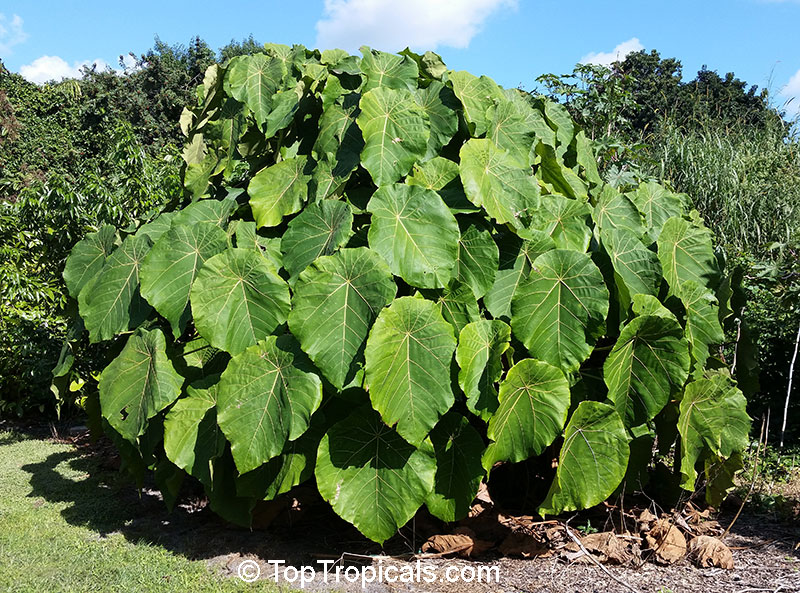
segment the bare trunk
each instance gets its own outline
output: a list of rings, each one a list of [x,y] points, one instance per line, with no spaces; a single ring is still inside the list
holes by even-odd
[[[798,345],[800,345],[800,326],[798,326],[798,331],[796,339],[794,351],[790,367],[787,394],[785,402],[783,420],[781,431],[780,448],[782,448],[784,443],[784,435],[786,427],[792,385],[794,368],[798,352]]]

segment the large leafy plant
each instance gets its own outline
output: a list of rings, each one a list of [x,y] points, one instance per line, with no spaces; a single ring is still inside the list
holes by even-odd
[[[230,520],[248,524],[253,506],[312,479],[334,510],[368,537],[382,543],[424,506],[446,522],[465,516],[482,480],[499,464],[557,455],[557,472],[537,512],[551,514],[596,505],[623,486],[640,484],[655,445],[676,455],[676,473],[685,489],[694,490],[701,471],[713,500],[725,489],[746,444],[749,424],[743,396],[711,348],[723,340],[721,322],[730,315],[730,286],[713,251],[711,236],[683,196],[649,183],[623,195],[600,179],[590,143],[560,105],[500,87],[488,78],[448,70],[435,54],[324,51],[266,45],[265,52],[209,67],[195,104],[183,112],[186,199],[131,233],[104,227],[76,246],[63,273],[92,341],[113,340],[118,353],[99,380],[99,411],[132,469],[152,468],[169,500],[186,473],[204,484],[213,509]]]

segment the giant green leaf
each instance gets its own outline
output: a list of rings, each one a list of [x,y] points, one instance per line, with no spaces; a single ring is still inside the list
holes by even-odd
[[[447,71],[447,67],[443,62],[441,56],[431,51],[427,51],[422,55],[414,53],[408,47],[398,53],[401,55],[407,56],[415,61],[419,69],[421,81],[440,80]]]
[[[434,487],[426,499],[426,505],[433,515],[446,522],[457,521],[467,516],[473,501],[478,492],[484,473],[480,460],[484,447],[482,438],[465,417],[455,412],[448,412],[431,432],[430,438],[436,456],[436,470]]]
[[[511,328],[501,320],[480,320],[468,324],[460,331],[456,353],[456,359],[460,369],[458,377],[459,384],[467,398],[467,407],[475,414],[488,421],[498,408],[497,390],[494,384],[499,381],[503,371],[502,356],[510,347]]]
[[[559,153],[559,149],[555,149],[543,143],[536,143],[535,152],[539,160],[539,165],[537,169],[537,176],[546,184],[551,187],[553,192],[561,194],[567,197],[584,201],[587,197],[587,184],[571,169],[564,164]]]
[[[406,184],[419,186],[432,190],[439,191],[448,186],[459,177],[459,168],[457,163],[440,156],[437,156],[429,160],[415,164],[412,172],[406,179]]]
[[[704,366],[709,354],[709,346],[723,343],[725,339],[724,333],[719,320],[717,299],[709,289],[698,285],[695,281],[689,280],[681,286],[680,295],[686,311],[686,321],[685,330],[691,349],[692,357],[700,368]]]
[[[719,508],[724,501],[727,495],[737,484],[735,478],[737,473],[744,468],[744,461],[741,451],[736,451],[728,459],[712,455],[708,457],[704,460],[704,471],[706,478],[706,502],[714,507]]]
[[[285,322],[290,308],[289,288],[265,259],[252,249],[236,248],[227,250],[207,260],[198,273],[190,294],[194,322],[200,334],[214,346],[235,355],[266,337],[280,324]]]
[[[380,313],[370,333],[366,347],[366,380],[373,406],[389,426],[395,426],[399,434],[411,444],[420,445],[440,417],[452,406],[454,399],[450,384],[450,367],[456,343],[452,326],[446,322],[432,302],[414,297],[403,297],[394,301],[391,306]]]
[[[555,130],[558,143],[559,155],[563,155],[567,148],[574,138],[575,128],[575,124],[565,106],[552,100],[544,99],[542,102],[545,116],[551,127]]]
[[[315,473],[318,488],[323,498],[329,502],[336,513],[354,525],[367,537],[381,544],[412,518],[434,487],[435,461],[430,455],[406,443],[395,431],[384,424],[379,415],[367,407],[361,407],[349,417],[333,426],[323,438],[319,448]]]
[[[359,113],[358,108],[357,95],[348,95],[344,105],[332,104],[326,107],[320,119],[320,130],[313,147],[319,160],[312,173],[312,185],[315,199],[320,200],[341,192],[342,188],[360,162],[360,154],[364,147],[364,143],[361,131],[356,124],[356,118]]]
[[[424,111],[416,102],[414,94],[407,90],[396,90],[384,87],[378,87],[364,94],[360,102],[361,112],[356,119],[365,143],[361,156],[361,163],[378,186],[394,183],[409,172],[413,164],[425,156],[430,135],[429,125]]]
[[[659,237],[665,223],[669,218],[682,216],[684,210],[682,202],[678,196],[670,192],[656,182],[647,182],[640,185],[635,192],[627,194],[641,214],[644,216],[647,234],[651,241],[655,242]]]
[[[642,215],[628,197],[620,193],[610,185],[605,185],[591,214],[599,230],[608,232],[612,230],[624,228],[629,230],[639,237],[643,234]]]
[[[531,125],[531,119],[535,117],[533,109],[529,106],[520,106],[518,102],[505,98],[489,108],[488,115],[490,121],[487,135],[498,147],[507,151],[516,159],[520,167],[529,167],[532,148],[537,137],[536,128]]]
[[[470,139],[462,147],[460,153],[460,169],[462,182],[468,199],[477,206],[482,206],[491,217],[499,223],[510,223],[516,227],[524,227],[533,212],[539,208],[540,202],[539,186],[535,178],[530,174],[530,170],[520,166],[514,157],[506,151],[499,148],[489,139]]]
[[[396,286],[388,266],[374,251],[362,247],[342,250],[334,255],[321,257],[302,272],[295,288],[289,320],[289,327],[311,359],[333,385],[341,389],[356,372],[357,357],[363,347],[371,326],[378,314],[395,296]]]
[[[363,93],[379,87],[400,90],[412,90],[416,89],[419,72],[417,64],[407,56],[401,56],[362,47],[362,57],[360,63],[360,69],[366,79],[363,89]]]
[[[231,214],[237,207],[237,203],[233,200],[228,199],[224,200],[204,199],[195,202],[187,206],[177,213],[172,220],[172,224],[178,226],[190,226],[200,223],[214,223],[222,228],[226,228],[228,219]]]
[[[317,203],[311,204],[290,222],[281,240],[281,250],[283,254],[283,265],[292,277],[296,277],[299,273],[320,256],[330,255],[339,248],[344,246],[352,235],[353,216],[351,208],[346,202],[335,200],[324,200]]]
[[[452,325],[457,335],[468,323],[478,320],[480,316],[478,304],[469,286],[455,281],[447,288],[436,290],[424,290],[420,292],[428,300],[435,302],[443,318]]]
[[[281,60],[270,57],[264,54],[254,54],[250,56],[239,56],[232,58],[226,69],[224,84],[225,89],[229,94],[242,103],[246,104],[259,124],[265,123],[272,109],[272,96],[279,90],[285,67]]]
[[[571,400],[569,383],[563,373],[557,368],[545,362],[526,358],[513,366],[499,387],[499,406],[489,421],[487,435],[491,442],[483,456],[482,463],[488,472],[497,461],[518,462],[540,454],[560,435],[566,421]]]
[[[534,261],[530,275],[521,281],[513,297],[511,323],[514,333],[523,343],[533,357],[550,363],[561,368],[565,372],[576,370],[590,355],[596,339],[603,330],[608,307],[609,295],[600,272],[588,255],[574,251],[557,249],[543,253]]]
[[[227,246],[227,238],[225,232],[217,225],[204,221],[191,226],[175,225],[157,241],[142,263],[140,275],[142,296],[171,324],[174,336],[180,337],[191,316],[188,306],[191,286],[199,270],[207,259],[223,251]]]
[[[179,397],[183,380],[175,370],[166,353],[166,342],[162,332],[157,329],[150,331],[142,330],[130,336],[121,353],[103,370],[99,381],[100,403],[103,416],[122,437],[135,445],[138,437],[144,434],[150,418],[156,415]]]
[[[634,314],[638,316],[645,316],[650,315],[664,317],[678,322],[677,317],[658,300],[655,296],[644,294],[633,294],[632,299],[631,308]]]
[[[599,503],[612,494],[625,476],[629,455],[629,438],[621,417],[611,405],[593,401],[583,401],[578,406],[566,427],[555,478],[545,500],[537,511],[541,515],[547,514],[556,515],[563,512],[589,508]]]
[[[206,132],[207,138],[217,149],[219,155],[225,164],[226,175],[233,170],[238,155],[237,148],[240,137],[247,131],[247,110],[242,108],[241,103],[230,98],[222,107],[220,111],[220,118],[209,123]]]
[[[317,162],[311,174],[311,180],[309,184],[310,192],[310,202],[323,200],[341,195],[352,173],[352,169],[339,169],[340,161],[336,161],[333,157],[326,156],[324,159]],[[358,165],[358,154],[356,151],[355,156],[356,156],[355,165]]]
[[[603,181],[599,174],[597,158],[592,145],[594,143],[588,139],[583,129],[576,134],[573,142],[575,149],[575,155],[577,163],[583,171],[586,179],[592,184],[596,186],[602,185]]]
[[[70,294],[73,298],[77,299],[82,288],[95,276],[101,271],[107,258],[115,248],[116,230],[112,225],[104,225],[96,232],[87,234],[85,238],[78,242],[71,251],[66,263],[62,274]]]
[[[179,215],[179,212],[163,212],[153,220],[143,225],[137,229],[136,235],[148,235],[153,243],[157,242],[159,238],[171,228],[172,221]]]
[[[164,449],[168,459],[204,484],[211,485],[213,460],[221,456],[225,446],[225,439],[217,424],[216,405],[219,375],[216,375],[187,387],[187,396],[180,399],[169,409],[164,421]]]
[[[307,429],[312,415],[322,401],[322,383],[291,336],[271,336],[231,359],[219,382],[217,406],[219,425],[231,445],[231,449],[238,472],[244,473],[255,469],[284,450],[286,442],[300,437]]]
[[[590,209],[586,203],[556,195],[549,195],[541,197],[541,208],[534,212],[531,217],[531,228],[542,231],[552,237],[556,248],[563,249],[570,249],[581,252],[586,252],[591,241],[592,233],[588,223],[590,219]]]
[[[493,80],[485,76],[477,77],[465,71],[449,72],[449,79],[455,94],[463,105],[464,116],[471,129],[471,136],[478,137],[485,135],[489,127],[491,120],[489,109],[494,106],[494,101],[502,101],[504,97],[502,90]]]
[[[608,230],[602,229],[600,235],[611,260],[615,272],[621,280],[629,295],[646,294],[657,296],[661,282],[661,267],[657,254],[647,248],[635,234],[627,228],[621,227]]]
[[[308,196],[308,186],[311,176],[306,172],[307,164],[307,157],[303,155],[287,159],[263,169],[253,176],[247,190],[250,197],[250,203],[256,223],[259,227],[280,225],[285,215],[296,213],[301,209]]]
[[[238,220],[229,229],[229,234],[232,230],[235,234],[236,241],[235,246],[241,248],[253,249],[264,257],[276,271],[283,266],[280,246],[281,242],[281,238],[271,237],[265,237],[258,234],[256,224],[251,221]]]
[[[306,48],[300,45],[294,45],[291,47],[283,44],[271,43],[265,43],[263,47],[266,54],[281,62],[284,73],[284,77],[288,78],[293,81],[291,78],[293,68],[298,68],[305,62]]]
[[[678,428],[681,438],[681,486],[685,489],[693,491],[697,477],[695,465],[705,454],[726,458],[747,448],[750,425],[750,419],[746,412],[746,401],[742,393],[725,373],[718,372],[708,377],[687,383],[680,405],[680,415],[678,421]]]
[[[400,276],[411,285],[423,288],[446,287],[453,275],[458,253],[459,231],[457,221],[437,193],[418,186],[395,184],[379,188],[373,195],[367,207],[372,216],[372,222],[369,231],[369,245],[387,261],[393,273]]]
[[[531,95],[520,89],[503,89],[503,94],[506,100],[511,102],[514,106],[519,114],[523,116],[524,120],[523,127],[529,127],[534,130],[538,141],[552,147],[557,146],[556,134],[545,119],[540,99],[531,101]],[[531,158],[535,155],[534,146],[531,146]],[[534,107],[534,102],[538,102],[538,106]]]
[[[220,172],[216,169],[221,161],[216,151],[212,150],[205,155],[202,161],[188,164],[183,179],[183,186],[191,196],[193,200],[197,200],[207,195],[208,186],[211,178],[215,172]]]
[[[438,156],[429,160],[415,164],[412,173],[408,175],[405,182],[410,185],[415,185],[436,191],[454,214],[469,212],[477,212],[479,208],[467,200],[459,175],[460,171],[458,164],[445,158]]]
[[[108,256],[99,274],[93,278],[91,284],[85,284],[79,295],[79,308],[92,342],[108,340],[116,334],[137,326],[144,320],[151,309],[141,297],[139,287],[139,272],[141,264],[151,247],[151,241],[146,235],[140,236],[133,235],[126,238],[119,247]]]
[[[314,145],[314,149],[318,155],[336,155],[342,145],[349,136],[351,130],[358,132],[357,136],[360,138],[360,131],[356,123],[356,118],[359,112],[357,101],[350,99],[351,96],[355,99],[355,95],[349,95],[344,105],[333,103],[325,108],[319,120],[319,131]],[[363,138],[360,143],[363,148]]]
[[[493,317],[510,319],[512,299],[521,281],[528,276],[533,262],[541,253],[556,248],[551,237],[539,231],[526,231],[526,236],[534,236],[535,238],[523,241],[515,238],[516,248],[504,245],[500,252],[500,261],[493,285],[483,298],[486,307]]]
[[[694,281],[699,287],[715,288],[719,278],[718,267],[712,244],[710,231],[680,217],[673,217],[665,222],[658,239],[658,257],[661,262],[664,278],[669,284],[671,293],[680,296],[681,287],[685,282]]]
[[[688,345],[679,324],[673,319],[652,315],[635,318],[624,327],[615,345],[604,364],[603,374],[608,390],[608,397],[613,403],[628,427],[643,424],[656,416],[675,393],[679,392],[688,375],[689,367]]]
[[[458,129],[458,123],[457,110],[460,106],[451,89],[444,86],[440,81],[433,81],[429,86],[416,91],[416,100],[429,120],[430,134],[426,158],[436,157],[444,146],[448,144]]]
[[[470,222],[463,227],[458,243],[458,254],[453,278],[470,287],[476,299],[482,298],[493,285],[497,271],[499,259],[499,250],[491,235],[489,230],[480,225]]]

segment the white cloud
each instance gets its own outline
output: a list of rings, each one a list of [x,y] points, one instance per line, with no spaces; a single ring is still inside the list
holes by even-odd
[[[59,56],[49,56],[45,55],[35,60],[30,64],[24,65],[20,67],[20,74],[29,81],[40,84],[53,80],[57,81],[66,78],[81,78],[81,68],[85,66],[96,66],[97,70],[103,70],[107,67],[107,63],[101,59],[97,59],[93,61],[76,61],[71,65]]]
[[[633,38],[617,45],[612,51],[608,52],[590,53],[584,56],[579,63],[588,64],[592,64],[610,66],[613,62],[623,60],[628,54],[643,50],[644,47],[638,38]]]
[[[132,71],[136,69],[137,63],[136,58],[133,54],[129,53],[122,56],[120,56],[125,73],[126,72]]]
[[[324,18],[316,23],[317,35],[316,44],[320,49],[337,48],[353,51],[362,45],[368,45],[377,49],[397,51],[407,46],[417,49],[434,49],[438,46],[466,48],[474,36],[480,32],[485,21],[494,13],[500,10],[515,10],[519,0],[406,0],[402,2],[395,0],[325,0]]]
[[[23,19],[16,14],[9,20],[4,13],[0,13],[0,57],[12,54],[12,48],[16,45],[20,44],[27,40],[28,36],[23,29]]]
[[[800,115],[800,70],[798,70],[790,79],[786,85],[779,91],[779,95],[785,100],[784,107],[789,116]]]

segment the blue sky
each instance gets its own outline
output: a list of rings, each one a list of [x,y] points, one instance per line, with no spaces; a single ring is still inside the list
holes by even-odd
[[[580,60],[606,61],[631,49],[658,49],[663,57],[676,57],[684,63],[684,79],[692,78],[702,64],[722,74],[731,71],[749,83],[770,88],[774,102],[779,105],[794,95],[798,97],[789,107],[795,113],[800,103],[800,0],[675,0],[668,2],[617,0],[613,2],[578,0],[376,0],[236,1],[223,2],[162,0],[129,2],[48,0],[4,0],[0,6],[0,56],[8,68],[35,80],[71,75],[84,62],[117,65],[117,57],[130,51],[142,53],[152,46],[155,34],[168,43],[185,43],[198,34],[215,50],[229,41],[253,35],[257,40],[325,48],[335,46],[354,51],[363,44],[394,52],[409,44],[415,50],[433,49],[442,55],[449,67],[489,75],[505,86],[533,87],[536,76],[547,72],[566,73]]]

